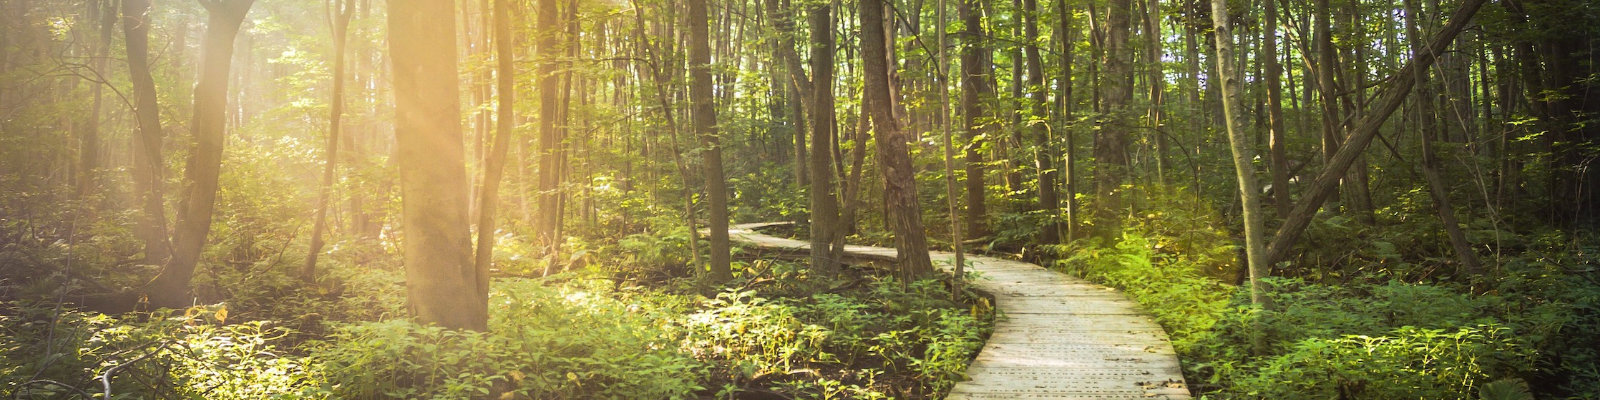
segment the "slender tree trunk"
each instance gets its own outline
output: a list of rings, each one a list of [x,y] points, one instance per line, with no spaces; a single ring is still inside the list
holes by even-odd
[[[534,228],[538,246],[553,254],[561,239],[555,237],[560,214],[558,193],[560,182],[558,156],[560,143],[557,123],[561,105],[558,94],[560,89],[559,59],[563,56],[559,7],[560,0],[538,0],[536,23],[538,72],[538,88],[542,96],[540,101],[538,150],[536,156],[538,163],[536,193],[537,200]]]
[[[345,48],[348,26],[354,11],[354,2],[350,0],[330,0],[327,10],[333,37],[333,46],[334,58],[332,76],[332,92],[330,101],[329,128],[324,170],[315,213],[312,234],[307,256],[301,271],[302,278],[308,281],[314,281],[317,261],[324,244],[323,236],[327,227],[327,212],[331,201],[332,187],[336,178],[336,168],[341,131],[341,121],[344,105],[343,95],[345,90],[344,75],[346,61]]]
[[[1280,81],[1283,70],[1278,60],[1277,41],[1277,0],[1265,0],[1265,22],[1264,26],[1261,62],[1265,63],[1265,76],[1270,145],[1269,160],[1271,166],[1273,202],[1280,217],[1289,213],[1292,207],[1290,192],[1286,137],[1282,99],[1282,86]]]
[[[1127,152],[1130,125],[1122,117],[1131,98],[1133,84],[1129,59],[1133,53],[1128,49],[1131,0],[1110,0],[1108,6],[1104,60],[1105,78],[1108,82],[1103,111],[1109,114],[1095,138],[1094,149],[1096,164],[1097,208],[1096,212],[1097,228],[1101,229],[1100,234],[1107,238],[1114,238],[1120,235],[1120,187],[1125,180],[1129,166]]]
[[[816,5],[809,10],[811,58],[811,72],[816,81],[821,84],[812,87],[811,128],[810,180],[811,186],[809,193],[811,213],[810,234],[812,268],[823,274],[831,275],[836,273],[838,261],[831,260],[831,246],[835,235],[840,234],[837,229],[838,209],[834,178],[832,152],[827,150],[835,147],[832,135],[834,124],[834,100],[833,96],[834,54],[833,20],[830,5]]]
[[[1429,188],[1430,197],[1435,201],[1436,209],[1459,263],[1457,272],[1464,278],[1474,278],[1482,273],[1482,266],[1460,226],[1452,205],[1448,190],[1439,171],[1439,162],[1432,147],[1439,134],[1440,127],[1434,114],[1437,110],[1434,103],[1433,85],[1424,84],[1418,86],[1415,107],[1418,111],[1419,124],[1421,128],[1422,154],[1422,171]],[[1410,44],[1415,53],[1423,48],[1418,17],[1421,8],[1417,0],[1405,0],[1407,37],[1412,38]],[[1428,82],[1427,70],[1418,69],[1413,71],[1415,81],[1420,82]]]
[[[983,157],[980,150],[984,141],[992,135],[992,120],[997,117],[990,111],[995,90],[989,83],[993,69],[988,60],[993,51],[986,46],[987,34],[983,27],[981,9],[975,0],[958,0],[958,14],[963,21],[961,67],[962,100],[961,105],[966,144],[964,145],[966,170],[967,230],[973,238],[987,236],[985,194],[985,171]],[[1010,158],[1000,153],[1002,159]]]
[[[1241,126],[1243,108],[1239,98],[1240,84],[1233,56],[1232,30],[1226,0],[1211,0],[1217,51],[1216,59],[1221,80],[1220,90],[1223,96],[1223,108],[1239,191],[1242,200],[1247,260],[1252,304],[1263,305],[1263,300],[1259,281],[1266,276],[1268,265],[1264,263],[1263,222],[1260,207],[1260,192],[1257,187],[1252,161],[1255,156],[1253,146]]]
[[[727,182],[724,176],[710,69],[710,52],[708,32],[710,23],[708,13],[707,0],[688,0],[690,87],[690,98],[692,106],[692,122],[704,149],[704,168],[708,205],[711,246],[710,265],[710,278],[717,282],[725,282],[731,279],[728,206],[727,201]],[[812,180],[825,179],[826,173],[818,175],[814,166]],[[826,153],[820,150],[812,153]]]
[[[495,137],[486,159],[485,173],[480,197],[477,238],[474,263],[477,276],[477,288],[480,295],[487,297],[495,241],[496,219],[500,196],[499,190],[515,124],[515,84],[516,72],[511,30],[511,18],[512,8],[509,0],[494,0],[493,11],[493,40],[496,63],[496,122]]]
[[[1035,163],[1039,196],[1039,210],[1046,216],[1041,230],[1040,242],[1044,244],[1054,244],[1060,241],[1059,206],[1058,192],[1056,188],[1057,172],[1054,164],[1056,156],[1052,142],[1048,111],[1049,106],[1048,91],[1045,85],[1042,60],[1038,45],[1034,42],[1038,36],[1038,11],[1037,0],[1023,0],[1023,26],[1025,42],[1024,50],[1027,67],[1031,119],[1028,124],[1031,130],[1035,148]]]
[[[1168,155],[1168,145],[1162,130],[1165,84],[1165,70],[1162,55],[1164,38],[1161,29],[1161,15],[1160,0],[1147,0],[1145,8],[1145,36],[1146,40],[1145,53],[1145,61],[1149,70],[1146,76],[1149,89],[1148,94],[1149,106],[1147,118],[1156,146],[1155,158],[1157,173],[1157,181],[1163,185],[1167,183],[1166,173],[1170,168],[1167,161]]]
[[[194,93],[194,115],[191,124],[194,140],[185,171],[186,192],[179,204],[173,239],[173,252],[162,273],[150,283],[150,301],[157,306],[177,308],[191,305],[189,285],[210,230],[219,183],[225,133],[228,85],[235,35],[254,0],[202,0],[208,12],[207,30],[202,43],[202,65]]]
[[[882,0],[861,0],[860,5],[862,63],[866,94],[874,126],[877,132],[876,139],[879,167],[885,183],[884,197],[888,208],[887,219],[896,237],[896,245],[902,280],[908,281],[925,276],[933,271],[917,196],[915,178],[908,147],[910,139],[901,129],[895,113],[895,100],[890,84],[885,8]]]
[[[955,288],[952,292],[953,299],[958,301],[961,296],[961,289],[965,259],[958,192],[955,175],[955,154],[952,134],[949,121],[950,117],[949,85],[947,75],[950,71],[947,50],[946,28],[948,24],[947,15],[947,6],[945,0],[939,0],[937,4],[937,64],[938,72],[934,76],[940,100],[940,106],[935,123],[942,128],[944,141],[943,146],[947,203],[950,222],[952,249],[954,253],[953,275]]]
[[[172,250],[168,236],[164,197],[165,165],[162,154],[164,134],[161,124],[157,95],[148,59],[148,33],[151,22],[150,16],[151,6],[150,0],[122,0],[122,25],[125,37],[125,47],[134,97],[134,111],[139,131],[133,152],[132,175],[133,186],[143,210],[134,233],[144,243],[145,263],[150,264],[163,264],[170,258]]]
[[[419,321],[454,329],[483,330],[487,328],[487,298],[481,294],[469,235],[468,192],[460,111],[453,3],[423,0],[394,0],[389,3],[388,18],[389,44],[394,74],[396,158],[401,179],[403,242],[410,311]]]

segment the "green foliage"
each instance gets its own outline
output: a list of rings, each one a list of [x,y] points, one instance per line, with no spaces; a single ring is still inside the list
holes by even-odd
[[[473,398],[501,392],[536,398],[684,398],[698,389],[699,364],[673,348],[656,321],[661,315],[641,309],[641,304],[597,285],[547,288],[539,281],[516,279],[498,282],[491,294],[491,332],[454,331],[397,320],[339,325],[326,341],[314,346],[313,355],[330,378],[326,391],[340,398]]]
[[[1479,386],[1496,377],[1508,376],[1527,364],[1530,353],[1524,344],[1506,328],[1496,325],[1478,325],[1450,330],[1428,329],[1407,326],[1396,329],[1384,336],[1346,335],[1336,338],[1314,338],[1298,342],[1285,354],[1265,361],[1254,375],[1237,381],[1228,391],[1251,397],[1282,399],[1329,399],[1342,398],[1399,399],[1457,399],[1474,397]]]
[[[799,393],[804,398],[829,398],[845,396],[857,398],[884,398],[888,395],[876,380],[883,373],[909,374],[918,384],[912,391],[929,395],[947,390],[962,378],[967,363],[977,352],[989,327],[977,314],[943,299],[951,297],[939,281],[929,280],[914,282],[904,288],[896,281],[874,281],[868,290],[843,294],[823,293],[800,297],[769,299],[749,291],[729,291],[705,302],[703,309],[685,317],[679,327],[684,349],[702,359],[715,360],[722,366],[718,372],[736,384],[770,382],[774,389]]]
[[[322,378],[303,358],[277,354],[279,340],[292,332],[264,321],[223,324],[228,316],[225,307],[195,307],[180,315],[169,311],[118,318],[64,308],[52,326],[53,308],[43,305],[7,306],[0,315],[0,386],[7,395],[32,397],[105,392],[100,378],[109,374],[109,390],[115,398],[245,399],[321,397],[311,386]]]

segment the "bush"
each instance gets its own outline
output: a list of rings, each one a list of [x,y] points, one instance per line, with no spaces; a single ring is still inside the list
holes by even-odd
[[[1453,330],[1427,329],[1407,326],[1395,330],[1384,336],[1347,335],[1336,338],[1313,338],[1297,342],[1289,352],[1266,361],[1256,374],[1237,381],[1227,391],[1239,396],[1278,399],[1457,399],[1477,397],[1479,386],[1498,378],[1513,376],[1530,364],[1530,353],[1525,344],[1507,329],[1498,325],[1478,325]]]
[[[223,325],[228,315],[225,307],[193,307],[179,316],[167,310],[118,319],[101,314],[63,309],[51,333],[51,306],[7,307],[0,316],[0,385],[6,394],[16,397],[59,396],[105,392],[100,377],[110,374],[110,393],[117,398],[173,398],[248,399],[320,397],[315,387],[321,376],[303,358],[277,354],[276,342],[292,332],[263,321],[256,321]]]
[[[315,346],[313,354],[329,377],[328,393],[341,398],[475,398],[498,392],[536,398],[685,398],[701,388],[695,383],[701,366],[678,351],[658,327],[655,313],[642,310],[640,304],[617,299],[602,286],[546,288],[537,280],[499,280],[491,293],[490,332],[455,331],[398,320],[338,325],[327,341]]]

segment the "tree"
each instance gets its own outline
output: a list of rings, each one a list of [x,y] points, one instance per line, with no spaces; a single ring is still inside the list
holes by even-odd
[[[1266,0],[1264,4],[1265,21],[1263,25],[1263,38],[1261,62],[1264,63],[1269,131],[1269,158],[1272,181],[1273,202],[1280,216],[1288,214],[1292,205],[1289,189],[1289,176],[1284,118],[1282,104],[1282,88],[1280,80],[1283,70],[1278,60],[1277,43],[1277,0]]]
[[[1449,196],[1449,192],[1439,171],[1439,163],[1433,147],[1440,130],[1434,114],[1437,110],[1433,101],[1435,96],[1424,69],[1413,70],[1416,82],[1425,82],[1418,87],[1415,106],[1421,130],[1422,160],[1422,171],[1429,188],[1430,196],[1435,204],[1435,208],[1459,263],[1458,273],[1468,278],[1482,273],[1482,266],[1460,226]],[[1422,11],[1416,0],[1406,0],[1406,30],[1413,52],[1421,51],[1423,47],[1417,15]],[[1413,54],[1413,59],[1419,55]]]
[[[323,236],[327,226],[327,212],[336,175],[344,101],[345,46],[350,20],[354,14],[355,2],[351,0],[330,0],[325,6],[332,32],[334,58],[332,76],[332,90],[330,104],[328,136],[322,185],[318,197],[310,246],[301,274],[303,278],[309,281],[314,280],[316,264],[324,244]]]
[[[811,146],[809,172],[811,186],[809,194],[811,210],[810,238],[811,244],[811,266],[827,274],[835,273],[837,262],[833,260],[830,247],[835,235],[843,235],[838,226],[839,213],[834,178],[832,152],[827,150],[833,148],[834,110],[833,86],[834,74],[834,39],[832,31],[833,21],[830,4],[817,4],[809,12],[812,76],[819,84],[812,87],[811,128]]]
[[[537,244],[553,255],[560,241],[556,236],[561,211],[559,207],[560,165],[558,158],[560,139],[557,123],[561,110],[558,93],[561,88],[559,71],[562,42],[559,15],[559,0],[538,0],[536,27],[536,58],[538,65],[536,73],[538,90],[542,95],[540,100],[538,146],[535,157],[538,161],[536,190],[537,205],[533,223]]]
[[[1242,200],[1248,272],[1249,270],[1251,300],[1253,304],[1263,305],[1260,281],[1265,275],[1267,267],[1262,261],[1264,251],[1263,242],[1263,224],[1260,206],[1260,195],[1252,164],[1254,157],[1253,145],[1241,127],[1243,109],[1239,97],[1240,76],[1234,63],[1232,28],[1226,0],[1211,0],[1217,50],[1216,60],[1220,76],[1224,115],[1239,192]]]
[[[1036,40],[1038,36],[1038,11],[1037,0],[1023,0],[1024,51],[1027,65],[1029,101],[1032,118],[1027,123],[1032,131],[1034,145],[1039,201],[1039,211],[1046,215],[1039,241],[1043,244],[1053,244],[1059,241],[1060,235],[1059,214],[1059,201],[1056,187],[1057,171],[1054,165],[1056,157],[1050,131],[1048,112],[1049,101],[1044,79],[1043,63]]]
[[[981,150],[982,144],[993,132],[992,121],[995,117],[990,109],[996,89],[991,84],[993,69],[989,59],[993,52],[987,45],[980,5],[976,0],[957,0],[958,13],[963,22],[961,61],[961,81],[962,89],[961,106],[962,123],[965,133],[965,157],[966,175],[965,184],[967,211],[966,222],[969,235],[975,237],[986,236],[985,177],[984,159]]]
[[[515,83],[516,72],[511,29],[511,10],[510,0],[494,0],[493,11],[493,42],[496,54],[496,120],[495,139],[487,156],[479,206],[477,238],[474,261],[477,277],[479,295],[487,296],[490,270],[495,240],[496,215],[500,197],[499,189],[503,178],[503,172],[515,123]]]
[[[879,169],[885,184],[884,198],[887,204],[887,220],[895,236],[901,278],[908,281],[928,274],[933,271],[925,235],[908,146],[909,139],[901,129],[895,113],[895,99],[890,84],[889,45],[886,28],[885,6],[882,0],[861,0],[860,5],[862,67],[867,101],[875,131]]]
[[[419,321],[454,329],[483,330],[487,328],[487,299],[478,290],[479,276],[473,262],[469,231],[467,188],[456,63],[455,13],[453,3],[427,0],[395,0],[390,2],[388,14],[389,44],[394,74],[396,161],[401,180],[403,247],[410,311]]]
[[[710,278],[717,282],[725,282],[731,279],[731,268],[727,195],[727,181],[724,175],[714,102],[710,69],[709,22],[707,0],[688,0],[690,87],[690,95],[692,114],[692,123],[704,149],[703,156],[711,245],[710,266]],[[812,177],[814,181],[824,179],[826,174]],[[825,153],[819,149],[816,153]]]
[[[207,29],[203,39],[201,69],[194,92],[194,115],[190,126],[194,141],[185,169],[186,190],[179,204],[173,239],[173,251],[162,272],[150,285],[150,299],[153,305],[176,308],[190,305],[189,285],[210,230],[218,190],[225,137],[225,116],[229,77],[235,36],[254,0],[200,0],[208,13]]]
[[[1109,114],[1102,122],[1102,126],[1095,137],[1094,146],[1096,190],[1097,194],[1096,227],[1104,237],[1115,238],[1120,232],[1117,211],[1120,207],[1120,187],[1124,180],[1129,166],[1127,152],[1130,126],[1125,121],[1126,108],[1132,96],[1133,83],[1129,59],[1133,53],[1128,50],[1131,0],[1109,0],[1105,30],[1105,50],[1102,61],[1108,88],[1103,99],[1104,105],[1102,111]]]
[[[134,231],[144,244],[145,262],[149,264],[163,264],[169,259],[172,251],[168,235],[164,196],[165,168],[162,153],[162,144],[165,136],[162,128],[156,90],[148,59],[148,37],[151,7],[150,0],[124,0],[122,4],[122,25],[125,38],[125,47],[133,90],[135,116],[139,130],[136,140],[131,171],[133,186],[142,208],[142,214]]]

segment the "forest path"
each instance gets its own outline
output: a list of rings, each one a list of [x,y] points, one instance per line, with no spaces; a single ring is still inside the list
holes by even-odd
[[[970,284],[993,297],[999,312],[992,335],[967,370],[968,380],[956,384],[946,399],[1187,399],[1191,397],[1181,372],[1179,361],[1164,330],[1147,314],[1120,292],[1028,263],[967,254],[968,270],[980,273]],[[810,243],[757,233],[754,229],[787,223],[738,224],[730,228],[730,239],[763,248],[805,252]],[[898,252],[892,248],[846,245],[847,258],[894,261]],[[948,273],[953,266],[954,252],[930,251],[936,266]]]

